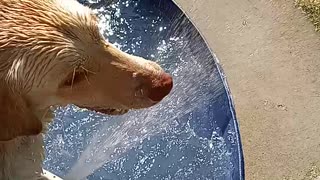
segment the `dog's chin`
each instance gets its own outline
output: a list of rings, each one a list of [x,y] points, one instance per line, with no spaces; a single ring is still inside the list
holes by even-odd
[[[130,110],[126,109],[120,109],[108,108],[92,107],[80,107],[83,108],[93,111],[104,114],[109,115],[122,115],[128,112]]]

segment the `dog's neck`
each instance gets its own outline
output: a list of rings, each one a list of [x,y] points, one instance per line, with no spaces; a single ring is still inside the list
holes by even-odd
[[[14,180],[35,179],[41,176],[42,170],[42,165],[44,158],[44,148],[43,133],[35,136],[25,136],[19,137],[9,141],[0,141],[0,180]],[[41,121],[42,121],[44,134],[47,129],[47,124],[52,121],[52,113],[48,108],[44,109],[46,110],[40,109],[34,112]]]
[[[43,140],[43,136],[44,135],[40,134],[36,136],[31,136],[19,137],[14,139],[10,141],[0,143],[0,180],[6,180],[35,179],[35,177],[40,176],[42,172],[42,163],[44,155],[43,147],[44,145]]]

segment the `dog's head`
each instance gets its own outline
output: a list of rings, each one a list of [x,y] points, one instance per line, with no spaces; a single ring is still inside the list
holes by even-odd
[[[40,118],[31,113],[46,109],[53,105],[62,105],[71,104],[108,114],[121,114],[129,110],[149,107],[161,101],[172,89],[172,78],[156,63],[123,52],[105,40],[99,32],[95,15],[88,8],[83,6],[74,0],[1,0],[0,5],[0,76],[2,84],[0,91],[0,102],[2,106],[0,112],[0,140],[5,140],[21,135],[37,134],[41,131]],[[20,130],[16,131],[16,126],[20,126]]]

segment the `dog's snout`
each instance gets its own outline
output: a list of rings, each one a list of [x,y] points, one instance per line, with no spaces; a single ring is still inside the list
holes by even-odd
[[[163,73],[160,77],[159,80],[155,81],[152,82],[152,85],[148,92],[148,98],[152,100],[153,101],[158,102],[162,100],[163,98],[169,94],[173,86],[173,81],[172,77],[168,74],[167,73]]]

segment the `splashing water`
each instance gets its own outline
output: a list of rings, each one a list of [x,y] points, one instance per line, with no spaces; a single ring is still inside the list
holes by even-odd
[[[211,80],[210,83],[214,83],[209,75],[192,72],[190,77],[185,76],[193,65],[180,65],[181,71],[176,73],[175,86],[171,95],[160,104],[147,110],[142,111],[132,112],[126,115],[113,118],[118,122],[115,127],[107,123],[101,129],[92,139],[91,144],[82,154],[79,159],[70,172],[66,177],[70,179],[79,179],[90,175],[92,172],[111,160],[118,157],[124,152],[140,143],[146,138],[168,130],[172,126],[179,125],[179,121],[182,117],[191,113],[195,108],[203,106],[203,103],[208,100],[208,97],[213,97],[208,93],[204,93],[200,95],[198,93],[199,83],[202,83],[204,79]],[[196,77],[192,75],[197,75],[202,82],[195,84],[194,82],[189,82]],[[222,90],[217,89],[213,92],[217,92],[214,96],[219,96],[218,92]],[[199,68],[199,72],[203,69]]]
[[[231,179],[233,167],[232,152],[226,143],[226,139],[221,136],[228,123],[224,124],[223,120],[228,121],[228,104],[224,85],[211,55],[198,33],[191,33],[192,24],[182,15],[176,15],[176,19],[170,19],[166,21],[158,16],[138,16],[136,12],[141,12],[139,5],[140,0],[116,1],[110,4],[109,8],[97,5],[102,1],[87,2],[94,6],[100,20],[100,25],[101,32],[119,47],[129,52],[134,52],[156,60],[174,76],[174,87],[171,93],[160,104],[144,110],[132,111],[122,116],[108,117],[81,110],[73,106],[69,106],[65,109],[57,110],[56,121],[61,125],[53,124],[52,131],[63,131],[56,140],[47,137],[47,162],[54,160],[57,157],[52,157],[53,151],[58,151],[60,156],[67,158],[65,163],[59,163],[58,169],[50,169],[61,175],[65,174],[65,179],[206,179],[211,179],[215,177],[219,179]],[[238,143],[235,132],[229,130],[227,140],[234,145]],[[130,18],[124,18],[121,11],[124,6],[131,15]],[[88,113],[76,122],[71,118],[77,118],[73,114]],[[144,40],[142,33],[152,34],[151,38]],[[65,129],[65,125],[68,118],[73,121]],[[133,38],[129,36],[137,31],[141,33]],[[71,152],[65,149],[78,149],[77,153]],[[144,21],[138,26],[133,25],[138,23],[132,21]],[[155,46],[147,46],[150,42]],[[66,133],[72,134],[72,137],[65,134]]]

